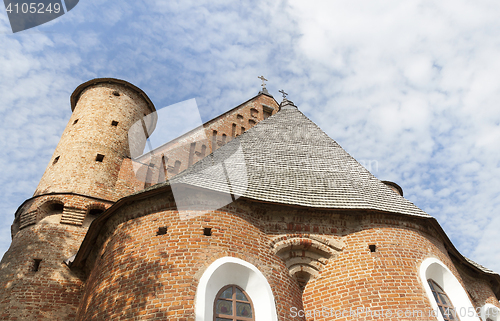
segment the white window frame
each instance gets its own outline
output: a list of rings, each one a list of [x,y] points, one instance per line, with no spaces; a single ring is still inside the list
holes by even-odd
[[[253,303],[255,317],[255,321],[278,321],[274,297],[270,286],[264,275],[252,264],[240,259],[232,257],[224,257],[216,260],[206,269],[200,279],[196,293],[195,300],[195,321],[213,321],[213,306],[216,296],[220,289],[227,285],[234,284],[242,288],[248,295]]]
[[[458,280],[444,263],[435,258],[427,258],[421,263],[419,271],[421,281],[431,304],[432,309],[435,311],[439,310],[438,305],[433,295],[427,280],[432,279],[444,290],[453,305],[458,316],[461,321],[481,321],[476,315],[475,311],[476,311],[466,292]],[[440,321],[444,321],[443,317],[439,311],[436,318]]]
[[[500,321],[500,308],[497,307],[492,304],[486,303],[481,309],[481,316],[482,320],[486,321],[489,318],[494,321]]]

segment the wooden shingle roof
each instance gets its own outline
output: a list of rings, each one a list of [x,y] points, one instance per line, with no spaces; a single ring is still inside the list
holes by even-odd
[[[354,209],[370,209],[423,217],[431,217],[412,203],[395,192],[374,176],[317,126],[294,106],[292,102],[285,100],[281,105],[280,111],[234,139],[191,167],[170,180],[170,184],[183,183],[220,192],[228,192],[232,194],[261,201],[319,208]]]

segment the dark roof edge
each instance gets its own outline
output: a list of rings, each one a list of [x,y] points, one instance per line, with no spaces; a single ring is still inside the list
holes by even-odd
[[[152,187],[139,193],[133,194],[119,200],[92,222],[84,239],[75,257],[74,261],[70,263],[70,267],[82,267],[92,248],[96,240],[105,224],[122,206],[132,202],[141,200],[153,196],[164,193],[171,193],[171,187],[168,181],[157,188]],[[449,255],[459,259],[461,263],[486,277],[491,279],[496,282],[495,288],[491,288],[498,299],[500,299],[500,275],[496,273],[481,269],[476,265],[471,263],[471,260],[462,255],[455,247],[439,223],[434,217],[428,216],[429,217],[412,215],[368,209],[367,211],[393,215],[401,215],[417,219],[422,219],[428,221],[437,231],[443,238],[445,244],[445,248],[450,252]],[[241,199],[262,203],[273,204],[279,204],[272,202],[267,202],[245,197],[241,197]],[[307,206],[284,204],[279,205],[303,208],[311,208]],[[339,209],[348,211],[353,210],[359,211],[361,209]],[[317,207],[316,209],[332,210],[332,208],[323,208]]]
[[[469,259],[460,253],[456,248],[447,235],[444,230],[439,223],[436,218],[430,216],[428,219],[431,219],[431,222],[438,232],[443,237],[445,245],[446,250],[447,250],[451,260],[454,258],[460,260],[458,261],[473,270],[478,272],[482,275],[492,279],[497,282],[494,289],[492,284],[489,285],[492,286],[492,289],[498,300],[500,300],[500,275],[486,268],[479,268],[480,265]]]
[[[118,84],[129,88],[136,92],[140,96],[145,100],[152,113],[157,110],[154,105],[150,99],[145,92],[138,87],[124,80],[113,78],[96,78],[83,83],[76,88],[70,97],[71,109],[73,112],[79,99],[82,92],[88,87],[96,84],[103,83]]]

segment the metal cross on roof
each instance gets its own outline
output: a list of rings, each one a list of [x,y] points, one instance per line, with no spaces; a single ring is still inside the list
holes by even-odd
[[[280,94],[281,92],[283,96],[284,101],[285,100],[287,95],[289,95],[283,90],[279,90]]]
[[[265,81],[269,81],[265,78],[263,77],[265,76],[259,76],[261,77],[257,77],[262,80],[262,85],[260,85],[264,88],[262,89],[266,89],[266,86]]]

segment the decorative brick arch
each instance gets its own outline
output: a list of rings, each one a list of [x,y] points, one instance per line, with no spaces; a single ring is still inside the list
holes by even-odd
[[[307,235],[298,234],[294,235],[288,235],[277,237],[271,242],[271,246],[275,254],[284,261],[290,273],[297,281],[303,289],[311,277],[317,277],[321,270],[328,260],[337,256],[338,252],[342,250],[343,246],[342,242],[335,240],[331,240],[313,235]]]
[[[50,197],[46,199],[37,207],[37,221],[39,221],[48,216],[56,214],[62,214],[65,205],[64,200],[58,197]],[[54,207],[57,206],[57,209]]]

